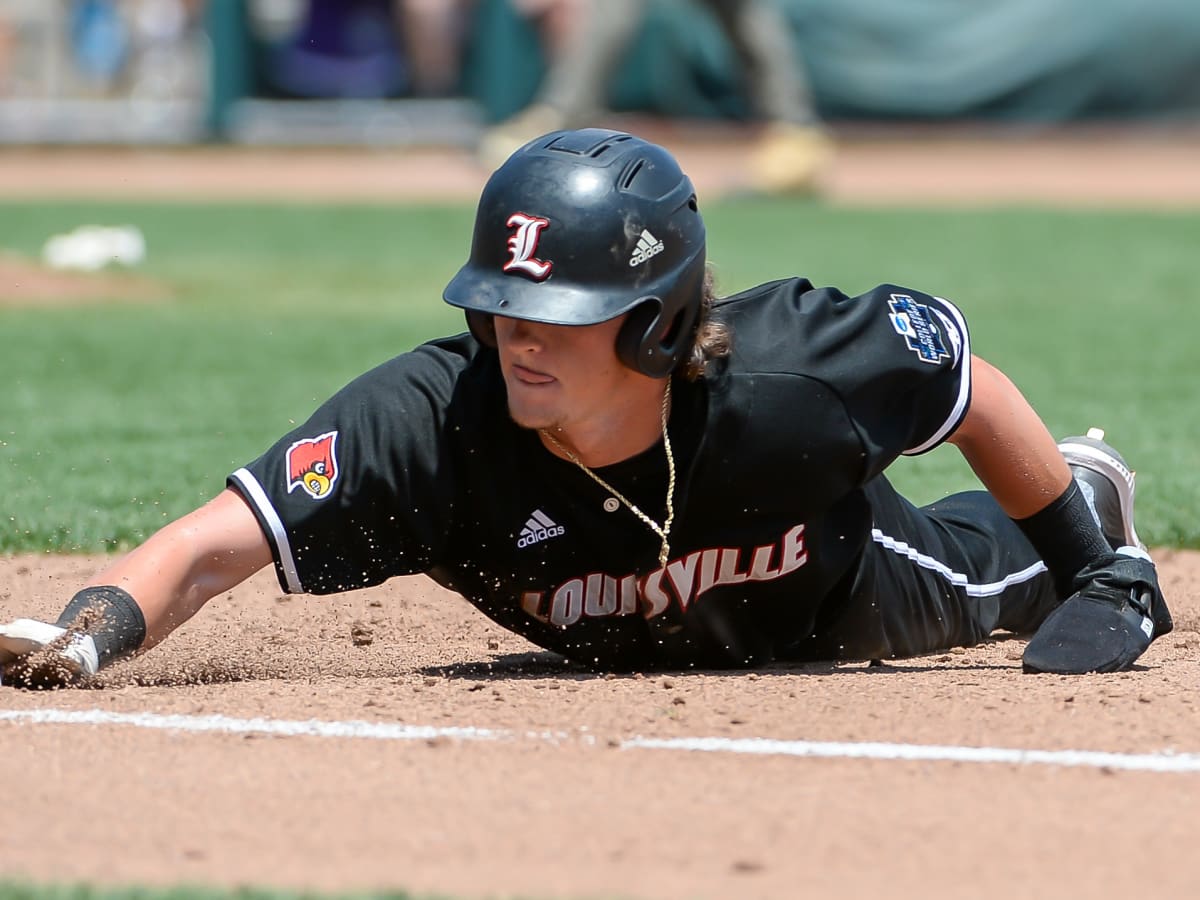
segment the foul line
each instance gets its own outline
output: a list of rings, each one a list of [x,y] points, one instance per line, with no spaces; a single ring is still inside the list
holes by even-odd
[[[658,738],[636,737],[616,742],[617,748],[822,758],[947,762],[1074,767],[1151,772],[1187,773],[1200,772],[1200,754],[1168,752],[1135,754],[1068,750],[1061,751],[867,742],[832,742],[754,738],[737,739],[713,737]],[[200,716],[143,713],[127,714],[94,710],[78,711],[44,709],[36,710],[0,710],[0,722],[19,724],[118,725],[168,731],[413,741],[440,739],[482,742],[524,741],[597,743],[595,736],[562,732],[526,732],[468,727],[423,726],[359,721],[281,720],[260,718],[242,719],[218,715]]]
[[[933,761],[1074,767],[1160,772],[1200,772],[1200,755],[1165,753],[1130,754],[1096,751],[1056,751],[1007,748],[900,744],[870,742],[850,743],[842,742],[786,741],[758,738],[739,739],[719,738],[689,738],[659,739],[639,737],[624,741],[622,747],[805,757],[914,761]]]
[[[359,721],[279,720],[261,718],[241,719],[218,715],[201,716],[142,713],[131,714],[113,713],[100,710],[76,711],[42,709],[0,711],[0,721],[26,722],[36,724],[103,725],[123,725],[156,730],[250,734],[412,741],[448,738],[464,741],[494,741],[515,739],[520,736],[512,732],[470,727],[420,726]],[[543,736],[530,734],[530,739]]]

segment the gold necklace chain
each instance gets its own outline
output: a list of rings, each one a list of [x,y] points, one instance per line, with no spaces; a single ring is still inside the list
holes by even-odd
[[[572,462],[591,478],[614,496],[655,533],[659,536],[662,542],[659,557],[660,567],[665,567],[669,556],[669,535],[673,524],[674,514],[673,497],[676,477],[674,460],[667,427],[672,384],[668,378],[663,398],[661,417],[663,439],[668,468],[668,486],[666,496],[666,518],[661,526],[585,464],[570,450],[565,446],[547,430],[540,428],[539,432]]]

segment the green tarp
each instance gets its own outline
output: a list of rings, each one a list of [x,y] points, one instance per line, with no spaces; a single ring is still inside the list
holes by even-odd
[[[781,0],[822,114],[829,118],[911,119],[988,118],[1051,122],[1101,116],[1160,116],[1200,118],[1200,0]],[[646,18],[609,90],[613,107],[685,116],[743,116],[749,111],[738,87],[735,61],[718,28],[702,6],[685,0],[648,0]],[[544,68],[537,32],[502,0],[482,0],[463,88],[481,101],[490,120],[508,116],[532,98]]]

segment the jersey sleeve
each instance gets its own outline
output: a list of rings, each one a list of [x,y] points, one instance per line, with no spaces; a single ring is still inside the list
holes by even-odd
[[[453,467],[446,463],[445,420],[463,358],[449,347],[429,344],[394,359],[361,376],[320,406],[305,423],[282,438],[259,458],[229,476],[228,486],[239,492],[253,509],[273,549],[278,579],[285,592],[322,594],[367,587],[397,575],[427,571],[442,554],[453,513]]]
[[[966,413],[971,393],[971,355],[969,333],[962,312],[948,300],[893,285],[882,285],[859,297],[847,297],[829,289],[816,290],[802,299],[802,306],[810,312],[804,351],[813,369],[839,393],[866,452],[866,479],[877,474],[899,455],[917,455],[937,446],[958,427]]]

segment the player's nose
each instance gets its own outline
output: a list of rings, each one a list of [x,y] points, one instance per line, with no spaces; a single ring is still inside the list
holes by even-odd
[[[545,346],[546,327],[536,323],[524,320],[504,317],[497,317],[496,322],[497,339],[507,345],[509,350],[540,350]]]

